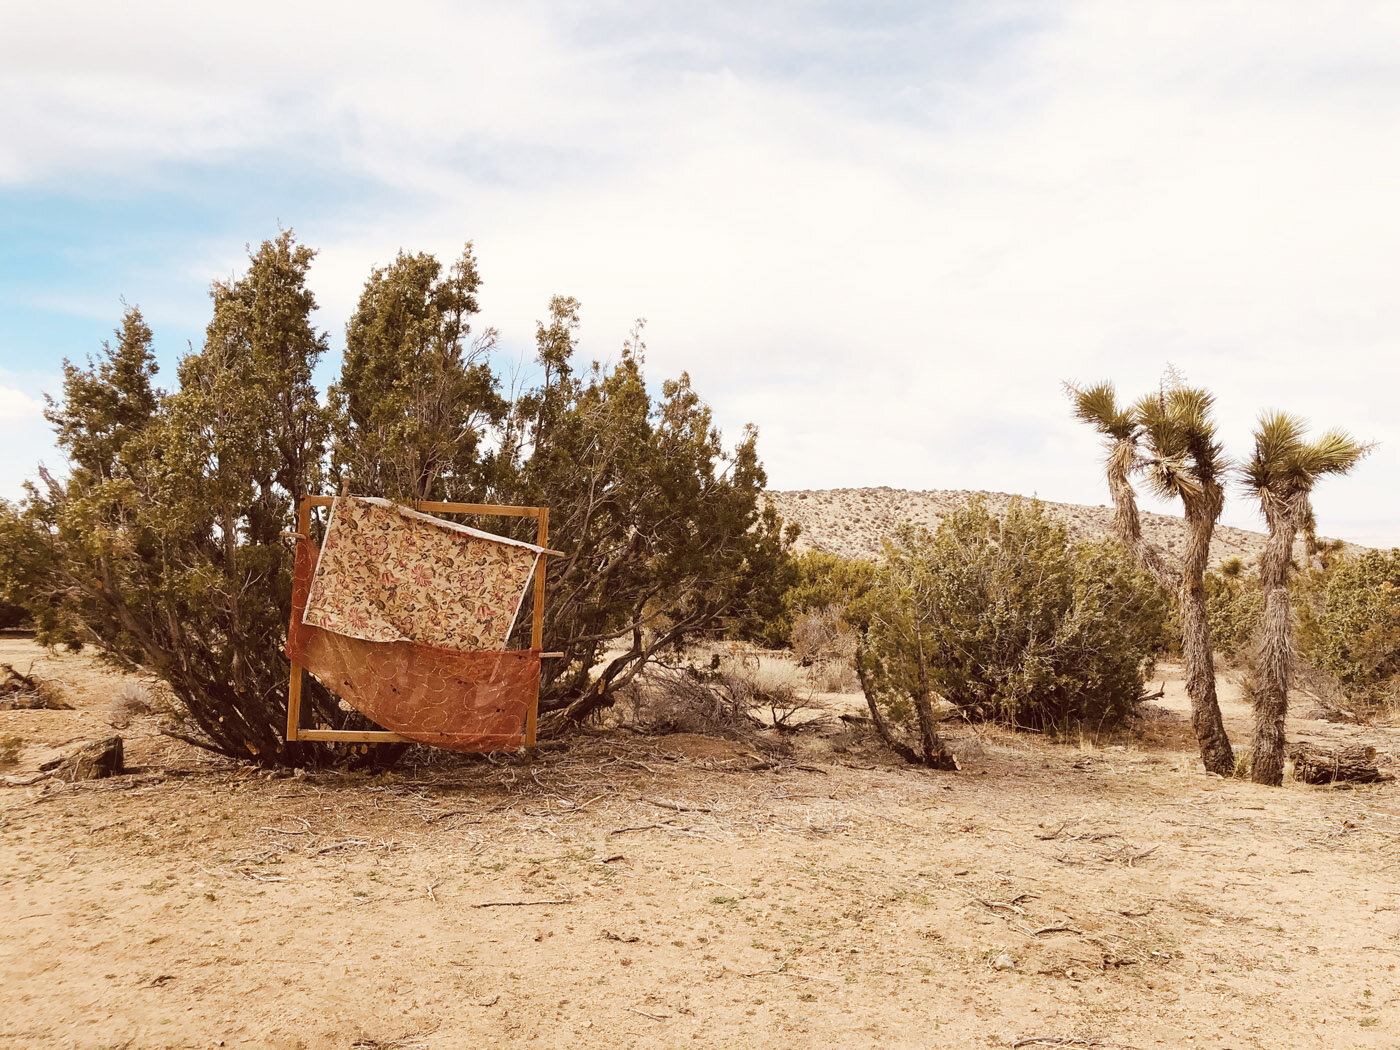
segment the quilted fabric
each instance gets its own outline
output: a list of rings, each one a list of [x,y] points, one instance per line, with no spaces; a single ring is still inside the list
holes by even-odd
[[[410,641],[460,651],[501,650],[505,645],[534,569],[539,549],[416,512],[383,499],[356,497],[336,498],[304,614],[304,623],[347,637],[379,642]]]
[[[538,694],[540,671],[539,651],[464,652],[407,641],[375,642],[337,634],[305,622],[304,615],[315,568],[314,546],[302,541],[296,552],[292,612],[286,648],[287,655],[317,677],[324,685],[378,725],[414,741],[463,752],[510,751],[520,747],[526,715]]]

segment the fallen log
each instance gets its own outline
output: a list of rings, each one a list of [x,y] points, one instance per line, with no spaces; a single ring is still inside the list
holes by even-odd
[[[1366,745],[1345,745],[1331,750],[1300,741],[1287,745],[1286,755],[1293,764],[1295,778],[1301,782],[1311,784],[1325,784],[1337,782],[1370,783],[1393,780],[1395,778],[1380,771],[1376,764],[1376,748]]]

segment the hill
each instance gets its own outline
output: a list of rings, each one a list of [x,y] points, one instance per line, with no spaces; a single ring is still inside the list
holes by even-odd
[[[916,491],[882,487],[847,489],[780,491],[767,493],[784,519],[800,525],[803,531],[796,545],[799,550],[815,549],[848,557],[879,557],[883,541],[898,525],[908,523],[935,528],[942,516],[976,496],[984,497],[992,510],[1002,511],[1014,496],[1006,493],[953,490]],[[1067,522],[1074,537],[1111,535],[1112,511],[1109,506],[1092,506],[1042,501],[1047,509]],[[1236,556],[1249,565],[1256,564],[1267,540],[1264,533],[1221,525],[1216,529],[1212,552],[1215,564]],[[1185,523],[1181,517],[1144,512],[1141,517],[1144,537],[1174,553],[1185,546]],[[1303,554],[1300,542],[1296,553]]]

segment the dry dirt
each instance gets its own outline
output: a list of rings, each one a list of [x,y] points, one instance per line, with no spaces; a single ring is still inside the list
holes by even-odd
[[[879,558],[884,540],[898,525],[911,524],[934,528],[943,516],[975,496],[983,497],[991,510],[1000,513],[1014,497],[1005,493],[952,490],[913,491],[881,487],[851,489],[780,491],[767,494],[784,520],[803,527],[796,545],[799,550],[815,549],[848,557]],[[1108,506],[1089,506],[1044,501],[1047,510],[1066,521],[1074,537],[1099,537],[1111,533],[1112,511]],[[1211,553],[1216,564],[1237,556],[1247,565],[1256,564],[1267,539],[1259,532],[1221,525],[1215,532]],[[1174,516],[1145,512],[1141,515],[1144,537],[1171,552],[1185,549],[1184,519]],[[1297,552],[1303,554],[1302,540],[1298,541]],[[1348,543],[1347,550],[1363,549]]]
[[[748,744],[695,736],[592,736],[531,759],[457,761],[396,775],[273,775],[218,764],[156,735],[151,717],[127,724],[128,761],[147,771],[91,784],[0,788],[0,1048],[105,1047],[452,1048],[522,1042],[561,1047],[1395,1047],[1400,1029],[1400,787],[1264,789],[1200,774],[1183,721],[1165,712],[1132,744],[1052,743],[1028,735],[955,730],[965,770],[944,775],[898,765],[838,726],[806,733],[778,760]],[[16,778],[71,742],[107,733],[111,698],[122,679],[82,656],[48,656],[28,641],[1,639],[0,658],[62,682],[77,711],[0,712],[0,733],[24,736]],[[1372,740],[1394,764],[1400,733],[1297,721],[1298,735]],[[1244,708],[1227,689],[1225,708],[1235,739],[1244,741]],[[1183,709],[1179,682],[1169,675],[1164,708]]]

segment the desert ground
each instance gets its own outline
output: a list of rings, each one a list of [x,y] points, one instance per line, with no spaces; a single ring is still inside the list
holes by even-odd
[[[43,760],[121,724],[131,773],[110,780],[0,787],[0,1048],[449,1048],[520,1043],[565,1047],[1395,1047],[1400,1025],[1400,787],[1268,787],[1205,776],[1194,757],[1178,673],[1165,667],[1165,695],[1132,738],[1060,741],[969,727],[951,729],[964,770],[941,774],[901,765],[835,717],[784,741],[594,732],[530,756],[435,760],[390,774],[276,774],[222,763],[158,735],[154,718],[113,708],[124,677],[82,654],[55,654],[14,638],[0,640],[0,659],[58,684],[75,710],[0,712],[0,733],[25,741],[7,783],[22,785]],[[1368,740],[1396,767],[1400,731],[1296,719],[1291,735],[1321,741]],[[1247,740],[1246,710],[1228,683],[1223,704],[1235,742]],[[858,698],[825,696],[833,710]]]

